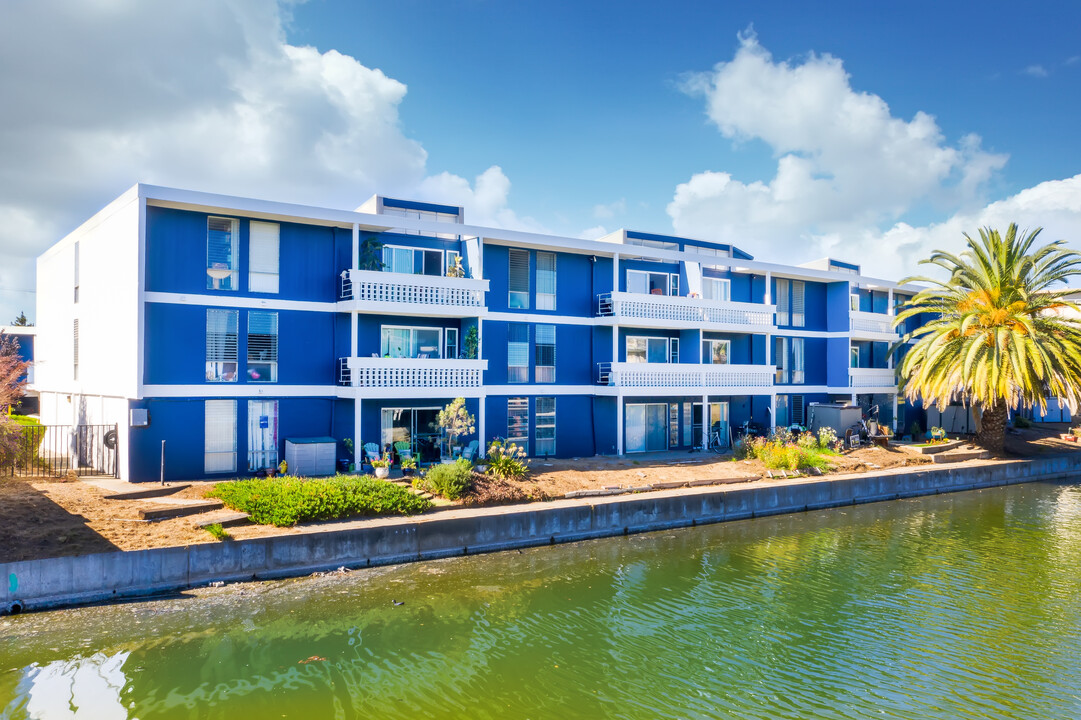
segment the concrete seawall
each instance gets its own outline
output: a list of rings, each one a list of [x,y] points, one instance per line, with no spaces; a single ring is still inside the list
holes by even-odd
[[[0,612],[43,609],[180,590],[210,582],[281,578],[341,567],[356,568],[495,551],[787,513],[1081,475],[1081,453],[1037,459],[980,463],[971,466],[919,469],[910,468],[857,475],[734,486],[714,486],[602,498],[564,500],[520,506],[445,511],[413,518],[379,518],[339,529],[316,527],[297,534],[238,541],[25,561],[0,564]]]

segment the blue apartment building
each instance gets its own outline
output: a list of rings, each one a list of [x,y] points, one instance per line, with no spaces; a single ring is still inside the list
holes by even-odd
[[[904,425],[906,407],[898,400],[890,346],[900,338],[892,326],[894,311],[915,289],[861,276],[859,266],[829,259],[796,267],[754,259],[756,248],[622,230],[594,241],[468,225],[460,207],[375,196],[353,212],[163,188],[138,184],[45,253],[38,260],[38,391],[45,424],[116,423],[118,431],[118,475],[132,481],[240,476],[278,465],[287,439],[332,438],[342,458],[351,439],[358,463],[364,444],[406,442],[426,461],[438,457],[437,411],[460,396],[476,419],[480,448],[496,437],[517,442],[533,457],[616,455],[698,447],[711,428],[726,438],[748,420],[767,427],[804,423],[813,403],[842,401],[879,406],[882,423]]]

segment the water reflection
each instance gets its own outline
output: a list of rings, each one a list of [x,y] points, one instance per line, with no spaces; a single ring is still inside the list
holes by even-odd
[[[1075,485],[1032,485],[779,517],[709,527],[352,573],[346,576],[241,586],[202,593],[195,599],[83,609],[0,621],[0,702],[6,718],[103,717],[178,718],[525,717],[1024,718],[1081,716],[1081,578],[1081,490]]]

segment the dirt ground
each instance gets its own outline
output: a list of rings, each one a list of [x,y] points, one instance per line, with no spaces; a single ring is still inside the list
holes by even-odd
[[[206,531],[196,528],[192,517],[147,522],[138,518],[138,512],[153,502],[104,500],[100,489],[84,481],[29,481],[18,478],[0,478],[0,562],[59,556],[216,542]],[[602,457],[545,461],[533,460],[531,476],[517,484],[533,496],[562,497],[567,491],[613,487],[640,487],[648,484],[708,479],[741,481],[766,480],[766,468],[758,461],[737,461],[729,456],[697,453],[671,452],[634,457]],[[930,458],[895,447],[887,449],[875,447],[851,451],[835,459],[835,473],[854,473],[930,463]],[[1068,431],[1067,425],[1045,425],[1030,429],[1011,431],[1007,436],[1007,458],[1081,450],[1078,444],[1060,440],[1057,434]],[[236,540],[299,532],[295,529],[250,525],[228,528]],[[200,499],[213,483],[196,482],[171,498]]]

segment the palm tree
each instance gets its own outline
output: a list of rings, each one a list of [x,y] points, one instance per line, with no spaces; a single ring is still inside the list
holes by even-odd
[[[1081,320],[1081,307],[1065,298],[1073,291],[1051,287],[1081,273],[1081,253],[1066,249],[1062,240],[1032,249],[1041,227],[1019,239],[1016,224],[1011,224],[1004,236],[990,228],[979,229],[979,241],[965,234],[967,249],[959,256],[938,250],[920,264],[933,264],[950,274],[946,282],[920,276],[904,280],[931,284],[903,305],[894,322],[895,327],[910,317],[926,313],[933,318],[903,338],[893,351],[912,338],[919,338],[903,359],[900,371],[904,396],[943,408],[957,398],[974,409],[977,420],[977,442],[996,453],[1002,451],[1009,408],[1046,408],[1047,396],[1062,398],[1074,409],[1081,403]],[[1063,310],[1073,310],[1075,317],[1064,316]]]

